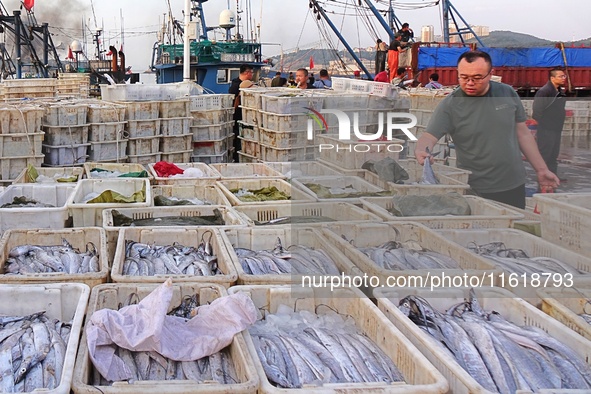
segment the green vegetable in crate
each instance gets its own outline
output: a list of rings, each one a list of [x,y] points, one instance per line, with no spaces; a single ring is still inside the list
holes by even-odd
[[[204,200],[199,200],[195,198],[191,199],[179,199],[169,198],[159,195],[154,197],[154,206],[173,206],[196,205],[213,205],[209,202]]]
[[[247,202],[276,201],[279,200],[289,200],[292,198],[284,192],[279,190],[274,186],[269,187],[265,187],[260,189],[248,190],[240,188],[230,190],[234,195],[242,201]]]
[[[117,227],[136,226],[142,226],[149,227],[154,226],[158,227],[169,226],[183,226],[224,225],[225,221],[221,212],[217,208],[213,210],[213,216],[197,216],[193,217],[185,216],[169,216],[153,218],[134,219],[123,214],[116,210],[112,210],[113,226]]]
[[[387,210],[394,215],[403,217],[414,216],[436,216],[453,215],[466,216],[471,215],[471,208],[467,200],[461,195],[455,192],[437,195],[406,195],[393,197],[393,207]]]
[[[29,199],[24,196],[15,196],[12,202],[1,205],[0,208],[34,208],[45,207],[54,208],[55,206],[50,204],[46,204],[33,199]]]
[[[314,192],[318,198],[322,199],[339,198],[352,198],[367,197],[388,196],[392,194],[392,192],[388,191],[368,192],[370,191],[365,192],[354,189],[352,185],[348,185],[343,188],[330,188],[321,184],[311,183],[305,183],[304,185]]]
[[[145,187],[143,187],[142,190],[135,192],[130,196],[126,196],[112,190],[107,190],[103,191],[100,195],[86,202],[89,203],[126,203],[145,202],[146,198]]]

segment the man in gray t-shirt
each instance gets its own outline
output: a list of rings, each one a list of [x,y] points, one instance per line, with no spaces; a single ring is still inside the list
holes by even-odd
[[[427,155],[425,147],[432,148],[441,137],[448,134],[453,138],[457,153],[457,166],[471,171],[469,183],[473,191],[482,197],[506,203],[521,208],[525,208],[525,170],[521,157],[522,152],[536,171],[540,188],[553,189],[559,185],[559,180],[547,167],[539,152],[535,141],[525,124],[526,116],[520,99],[511,87],[501,83],[491,82],[492,62],[488,54],[480,51],[469,51],[461,55],[458,61],[458,71],[460,87],[443,100],[436,109],[424,134],[419,139],[415,152],[418,162],[422,165]]]

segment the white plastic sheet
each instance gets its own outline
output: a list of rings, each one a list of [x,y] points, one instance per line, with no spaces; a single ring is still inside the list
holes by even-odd
[[[192,361],[216,353],[231,343],[234,336],[254,323],[257,316],[257,310],[251,299],[243,293],[218,298],[209,305],[200,306],[195,317],[187,321],[183,318],[167,315],[173,292],[172,282],[169,278],[165,283],[157,288],[136,305],[131,305],[118,310],[103,309],[95,312],[90,318],[86,327],[87,341],[90,357],[94,365],[104,378],[110,381],[129,380],[132,376],[130,370],[115,353],[117,346],[133,351],[141,351],[156,352],[165,357],[177,361]]]

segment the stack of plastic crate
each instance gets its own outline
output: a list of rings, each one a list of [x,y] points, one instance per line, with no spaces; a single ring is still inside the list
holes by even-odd
[[[591,105],[589,101],[567,101],[566,106],[566,114],[565,123],[563,129],[563,135],[588,136],[591,129]]]
[[[58,96],[64,96],[82,98],[88,98],[90,85],[90,74],[86,73],[60,73],[57,80],[56,91]]]
[[[42,119],[44,111],[40,106],[28,104],[19,103],[14,105],[6,104],[0,105],[0,184],[9,184],[29,165],[40,166],[43,160],[42,148],[42,144],[44,133],[41,129]]]
[[[202,162],[207,164],[214,163],[225,163],[229,161],[233,147],[233,140],[234,136],[233,131],[234,95],[230,94],[207,94],[209,95],[190,96],[190,102],[192,145],[192,149],[191,162]]]
[[[56,89],[57,79],[53,78],[28,78],[24,79],[5,79],[2,83],[2,91],[4,99],[38,98],[44,98],[55,97],[56,93]]]
[[[160,129],[160,144],[161,160],[169,162],[176,162],[185,163],[189,162],[192,152],[192,141],[193,137],[190,128],[191,123],[190,110],[190,100],[178,99],[171,101],[163,101],[159,102]]]
[[[161,120],[159,116],[159,101],[130,101],[121,103],[126,106],[127,133],[129,138],[127,147],[128,161],[134,163],[146,164],[161,161],[160,144],[160,134]]]
[[[95,162],[125,162],[127,159],[126,152],[128,141],[128,134],[125,129],[127,123],[125,119],[126,106],[116,103],[101,101],[96,101],[88,102],[87,122],[89,123],[89,160]]]

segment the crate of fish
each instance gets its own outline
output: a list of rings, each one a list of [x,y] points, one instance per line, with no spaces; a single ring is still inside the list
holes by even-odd
[[[118,103],[126,106],[125,116],[125,120],[130,121],[142,121],[158,119],[159,117],[159,101],[128,101]]]
[[[101,123],[89,124],[89,134],[88,139],[92,142],[101,142],[114,141],[128,138],[128,132],[124,129],[126,129],[126,122],[105,122]]]
[[[591,232],[591,193],[570,193],[550,194],[546,193],[544,194],[535,194],[534,198],[537,208],[540,213],[542,237],[552,242],[587,256],[591,257],[591,244],[585,240]]]
[[[295,201],[303,202],[316,201],[312,196],[280,179],[246,179],[242,180],[222,180],[217,183],[232,205],[246,205],[255,204],[259,205],[271,203],[288,204]]]
[[[0,104],[0,133],[3,134],[17,133],[15,134],[28,133],[37,133],[41,128],[42,122],[42,118],[44,114],[44,109],[38,105],[8,104]]]
[[[52,229],[12,229],[5,232],[0,242],[0,282],[11,284],[19,283],[23,284],[61,282],[73,282],[84,283],[90,287],[106,282],[109,274],[109,266],[106,251],[106,237],[105,232],[102,228],[94,227],[84,228]]]
[[[116,103],[103,101],[98,103],[92,103],[88,104],[87,117],[87,123],[100,123],[123,122],[125,119],[125,114],[126,106]]]
[[[132,178],[122,179],[85,179],[78,182],[76,188],[69,198],[66,204],[71,214],[74,227],[101,226],[103,218],[102,211],[109,208],[131,208],[135,207],[140,208],[151,206],[152,200],[150,184],[149,179],[137,178]]]
[[[165,278],[171,278],[176,282],[191,282],[214,283],[228,288],[235,283],[238,277],[236,270],[230,259],[228,252],[218,230],[213,228],[195,229],[177,228],[173,229],[143,228],[125,228],[120,230],[111,275],[113,282],[130,283],[162,283]]]
[[[61,145],[84,144],[88,142],[89,136],[89,124],[80,124],[82,125],[64,126],[55,126],[43,125],[42,129],[45,133],[43,140],[47,145]]]
[[[190,131],[193,136],[193,142],[216,140],[222,139],[232,132],[234,123],[234,121],[231,121],[223,123],[204,125],[191,126]]]
[[[190,112],[190,101],[187,99],[167,101],[159,101],[159,118],[176,118],[185,117],[189,116]]]
[[[172,136],[185,135],[190,133],[191,119],[193,118],[187,117],[178,117],[176,118],[166,118],[160,119],[160,134],[164,136]]]
[[[461,279],[465,276],[483,277],[493,285],[497,283],[498,276],[501,272],[492,262],[465,249],[442,236],[435,231],[417,223],[408,222],[394,223],[370,223],[342,224],[338,223],[328,223],[322,230],[327,240],[341,251],[364,272],[379,279],[379,286],[397,287],[420,286],[434,276],[436,281],[444,274],[451,278]]]
[[[512,393],[553,392],[570,393],[587,392],[589,387],[591,344],[585,339],[507,290],[496,288],[477,289],[463,288],[443,289],[417,288],[401,289],[377,289],[376,294],[379,309],[446,378],[453,393]]]
[[[289,93],[271,93],[261,95],[261,109],[266,112],[280,114],[300,114],[309,112],[309,107],[318,110],[322,109],[323,102],[323,98],[318,96],[313,96],[309,94],[303,94],[296,92],[291,92]]]
[[[397,328],[386,319],[369,299],[356,290],[340,288],[329,294],[318,289],[298,288],[291,286],[237,286],[229,289],[230,294],[247,293],[261,312],[258,321],[243,333],[261,382],[260,393],[294,392],[294,393],[445,393],[449,390],[447,381],[437,370]],[[276,352],[281,352],[281,360],[274,356]]]
[[[148,164],[148,169],[153,176],[154,176],[155,184],[160,185],[185,185],[189,184],[194,185],[213,185],[221,176],[216,170],[203,163],[170,163],[179,169],[177,170],[175,175],[164,171],[153,163]]]
[[[44,392],[52,394],[66,394],[70,392],[76,355],[90,291],[88,287],[81,283],[49,283],[47,284],[3,284],[0,288],[0,296],[3,300],[0,312],[4,322],[0,333],[4,339],[2,344],[7,348],[3,353],[3,363],[9,367],[3,367],[2,392]],[[11,354],[11,347],[18,351]]]
[[[276,170],[282,174],[288,179],[301,177],[320,176],[327,176],[340,175],[342,174],[338,171],[317,161],[309,161],[307,162],[303,161],[301,162],[265,162],[264,164]]]
[[[31,166],[26,168],[25,168],[13,182],[13,184],[26,183],[36,183],[43,184],[47,183],[51,184],[60,183],[74,183],[83,178],[84,173],[84,169],[80,167],[62,167],[58,168],[44,167],[37,167]]]
[[[125,178],[144,178],[153,179],[153,178],[143,165],[136,163],[108,163],[88,162],[83,165],[86,178],[91,179],[118,178],[120,177]]]
[[[126,161],[127,157],[127,150],[131,140],[123,139],[123,140],[96,142],[89,143],[88,154],[88,160],[96,162],[112,161],[119,162]]]
[[[236,206],[234,208],[238,213],[246,216],[253,226],[292,226],[297,225],[311,227],[320,227],[328,223],[335,222],[379,222],[383,221],[379,217],[352,204],[339,202],[338,203],[316,202],[308,202],[304,203],[280,204],[267,204],[263,206],[250,205]]]
[[[340,140],[336,134],[320,134],[315,136],[315,142],[318,146],[318,158],[333,164],[335,167],[345,169],[361,169],[364,163],[370,160],[380,160],[387,157],[397,160],[403,148],[404,141],[399,139],[394,138],[388,141],[373,141],[356,139],[346,140]]]
[[[10,229],[26,229],[43,228],[62,229],[71,226],[67,205],[68,199],[74,194],[75,184],[67,185],[16,184],[7,187],[0,195],[0,232]]]
[[[410,195],[387,197],[365,197],[360,199],[364,209],[375,214],[385,221],[408,221],[419,222],[432,229],[465,229],[472,228],[476,229],[491,228],[510,228],[515,221],[523,219],[523,215],[509,208],[500,206],[489,200],[475,196],[463,196],[456,194],[423,196],[423,195]]]
[[[257,178],[274,179],[285,179],[284,175],[265,164],[261,163],[224,163],[220,164],[215,164],[209,165],[221,174],[221,180],[230,179],[247,179],[252,178],[259,179]]]
[[[0,157],[0,177],[1,183],[11,183],[14,179],[18,177],[21,172],[29,166],[40,167],[44,160],[43,154],[38,156],[7,157]]]
[[[173,394],[210,393],[220,393],[229,392],[243,394],[256,392],[259,382],[252,358],[246,346],[242,335],[234,335],[229,344],[220,351],[195,361],[175,361],[155,351],[130,351],[112,343],[114,355],[121,365],[121,369],[117,371],[112,369],[111,372],[117,372],[112,381],[102,376],[90,357],[88,343],[87,328],[84,333],[76,361],[72,386],[73,392],[77,394],[87,394],[99,392],[107,394],[127,394],[163,392]],[[211,315],[207,305],[218,306],[221,298],[228,295],[223,287],[213,284],[178,283],[172,285],[167,294],[172,290],[168,308],[160,312],[169,316],[159,317],[165,321],[172,317],[189,319],[201,313]],[[125,314],[121,307],[136,308],[134,304],[146,300],[149,295],[159,287],[155,284],[132,284],[118,283],[98,286],[94,289],[89,302],[88,319],[101,309],[103,314],[113,313],[117,310]],[[187,353],[192,354],[197,352],[196,344],[192,346],[179,337],[180,343]],[[198,338],[194,337],[191,343],[197,343]],[[211,338],[216,336],[216,332],[211,332]]]
[[[216,124],[225,123],[229,122],[233,120],[234,109],[233,108],[229,109],[210,110],[202,111],[193,111],[190,113],[192,118],[191,126],[202,126]]]
[[[15,134],[16,133],[8,134],[0,134],[0,157],[11,157],[34,156],[42,155],[42,145],[45,134],[44,132],[33,132],[35,133]]]
[[[541,309],[547,314],[587,339],[591,341],[591,326],[589,317],[591,294],[588,284],[583,286],[557,288],[545,287],[537,290],[537,294],[542,301]]]
[[[153,205],[158,206],[194,205],[219,205],[230,206],[229,202],[225,196],[217,186],[213,185],[202,186],[196,185],[154,185],[152,188],[152,195],[154,200]]]
[[[369,183],[358,177],[350,176],[324,176],[320,177],[310,177],[292,178],[292,185],[304,191],[319,201],[324,202],[344,202],[360,204],[360,197],[392,195],[391,193]]]
[[[74,126],[86,124],[88,107],[85,103],[77,103],[73,101],[63,101],[65,102],[47,103],[43,105],[44,109],[43,124],[49,126]]]
[[[131,120],[127,121],[127,127],[126,129],[130,138],[154,137],[160,135],[160,127],[161,119],[154,119],[152,120]]]

